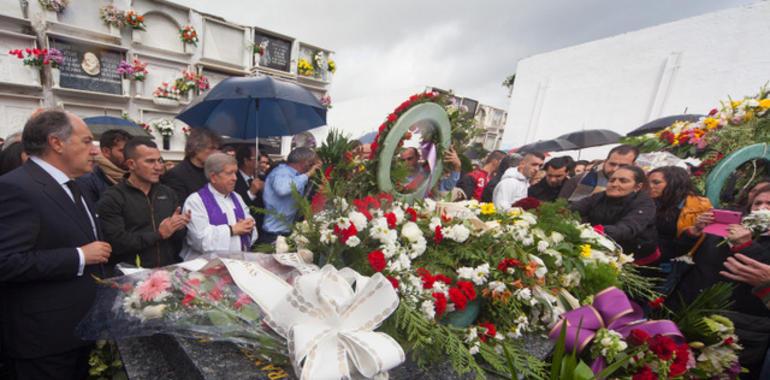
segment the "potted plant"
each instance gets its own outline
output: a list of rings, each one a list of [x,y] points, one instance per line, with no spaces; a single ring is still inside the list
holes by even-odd
[[[140,96],[144,95],[144,82],[148,73],[147,64],[143,62],[138,59],[134,58],[132,62],[132,68],[133,70],[131,78],[134,80],[135,86],[135,92],[136,96]]]
[[[175,127],[174,122],[167,119],[160,119],[152,122],[151,123],[152,128],[162,136],[163,144],[163,150],[170,150],[170,138],[174,135]]]
[[[180,91],[174,84],[167,82],[162,82],[162,84],[156,88],[156,89],[153,93],[153,101],[156,105],[165,106],[179,106]]]
[[[120,36],[120,30],[126,25],[125,12],[117,9],[114,5],[110,4],[101,7],[99,12],[101,20],[108,26],[110,30],[110,34],[116,36]]]
[[[254,58],[254,64],[255,66],[259,66],[262,55],[264,55],[267,45],[270,42],[266,41],[262,41],[260,44],[256,44],[256,43],[252,45],[252,50]]]
[[[133,76],[134,70],[134,66],[126,60],[121,60],[118,66],[117,71],[118,74],[121,75],[121,80],[123,92],[124,95],[129,95],[130,87],[130,81]]]
[[[41,6],[45,12],[45,16],[46,20],[53,21],[58,21],[58,14],[64,11],[68,5],[69,0],[38,0]]]
[[[145,31],[144,16],[140,15],[135,11],[131,9],[125,12],[125,16],[124,16],[126,24],[132,28],[132,39],[134,42],[141,43],[141,35],[138,31]]]
[[[179,94],[182,96],[187,96],[189,101],[191,101],[194,94],[195,89],[197,85],[197,74],[190,70],[183,70],[181,77],[176,79],[174,83],[175,87],[179,90]]]
[[[186,25],[179,29],[180,40],[185,44],[185,49],[187,44],[193,45],[197,47],[199,40],[196,29],[191,25]]]

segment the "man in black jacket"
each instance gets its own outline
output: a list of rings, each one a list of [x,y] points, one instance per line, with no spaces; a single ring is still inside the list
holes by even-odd
[[[183,204],[187,197],[207,184],[208,180],[204,173],[203,167],[206,160],[211,154],[218,151],[221,145],[222,141],[221,137],[208,129],[198,128],[193,128],[191,134],[187,137],[187,141],[185,147],[185,159],[161,177],[161,182],[175,191],[179,202]]]
[[[93,144],[93,136],[84,122],[75,115],[58,110],[42,110],[27,121],[23,131],[24,149],[31,157],[25,164],[0,178],[0,288],[0,319],[2,323],[2,344],[10,359],[12,369],[17,379],[84,379],[88,373],[88,355],[92,344],[76,337],[74,329],[93,304],[97,287],[91,275],[102,277],[109,275],[102,264],[107,262],[111,251],[109,244],[98,240],[100,235],[97,216],[93,214],[94,206],[83,197],[78,186],[72,179],[90,172],[97,149]]]
[[[125,148],[126,163],[129,169],[129,176],[105,192],[97,207],[106,239],[113,246],[112,263],[122,262],[134,264],[138,261],[139,265],[146,268],[162,267],[177,262],[177,252],[174,246],[181,244],[185,235],[185,228],[190,219],[189,215],[180,214],[180,202],[172,189],[158,182],[163,169],[161,156],[156,144],[146,138],[136,138],[128,142]]]
[[[264,186],[264,180],[258,177],[258,160],[263,158],[256,155],[256,146],[242,145],[236,151],[236,158],[238,165],[238,171],[236,175],[236,179],[235,192],[241,196],[247,206],[259,208],[264,208],[262,193]],[[253,214],[259,234],[262,232],[261,228],[264,218],[264,214]]]
[[[545,177],[536,184],[528,188],[528,196],[539,199],[540,201],[551,202],[556,200],[567,178],[567,174],[569,161],[566,157],[557,157],[548,161],[544,167],[546,173]]]
[[[123,130],[114,129],[104,132],[101,136],[99,142],[101,156],[96,156],[96,165],[92,172],[80,177],[76,180],[83,192],[83,195],[89,198],[91,202],[96,203],[100,200],[101,194],[116,183],[119,182],[126,173],[124,153],[124,148],[126,144],[132,137],[129,133]]]

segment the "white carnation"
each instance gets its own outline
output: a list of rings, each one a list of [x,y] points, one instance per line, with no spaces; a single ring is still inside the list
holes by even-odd
[[[357,236],[353,236],[349,238],[348,238],[346,242],[346,245],[350,247],[354,247],[358,246],[361,242],[361,241]]]
[[[324,244],[328,245],[333,243],[337,241],[337,236],[334,234],[332,230],[327,229],[324,229],[320,230],[320,240],[322,244]]]
[[[392,211],[396,217],[397,224],[399,224],[403,222],[404,220],[404,211],[399,207],[395,207],[395,203]]]
[[[447,228],[446,232],[444,233],[444,237],[457,242],[462,243],[466,241],[470,235],[470,230],[462,224],[457,224]]]
[[[490,267],[488,263],[486,263],[479,266],[473,270],[472,279],[475,285],[482,285],[487,282],[487,277],[490,271]]]
[[[538,252],[542,253],[546,251],[549,247],[549,246],[548,242],[544,240],[540,240],[537,244],[537,248]]]
[[[275,249],[276,253],[284,253],[289,252],[289,247],[285,237],[280,235],[276,238],[275,245]]]
[[[494,293],[501,293],[505,291],[507,289],[504,283],[500,281],[492,281],[488,283],[488,288]]]
[[[427,247],[427,241],[423,238],[422,237],[419,239],[411,245],[412,253],[411,251],[410,257],[413,259],[418,257],[422,255],[425,251]]]
[[[353,211],[349,213],[349,219],[355,226],[358,231],[363,231],[366,227],[368,221],[365,215],[357,211]]]
[[[456,270],[459,278],[463,279],[467,279],[469,280],[473,277],[474,269],[469,267],[462,267]]]
[[[420,308],[421,312],[425,315],[428,320],[433,320],[435,317],[435,308],[433,304],[430,300],[426,300],[421,303]]]
[[[411,242],[417,242],[420,238],[424,238],[422,232],[417,224],[413,222],[407,222],[402,228],[401,235],[406,239]]]

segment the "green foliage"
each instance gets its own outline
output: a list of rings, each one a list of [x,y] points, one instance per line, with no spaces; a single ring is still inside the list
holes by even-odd
[[[355,141],[350,139],[349,136],[340,130],[332,128],[329,132],[324,143],[315,151],[323,163],[328,164],[337,164],[344,154],[353,150],[357,144]]]
[[[662,295],[654,290],[658,280],[644,276],[639,273],[639,266],[629,264],[623,266],[623,268],[619,274],[618,280],[622,285],[621,289],[633,299],[640,300],[654,300]]]
[[[613,265],[597,262],[595,262],[588,265],[583,268],[585,274],[580,286],[573,290],[573,295],[578,299],[584,299],[612,286],[622,286],[618,278],[618,271]]]
[[[116,345],[114,341],[98,340],[89,357],[89,380],[126,380],[127,376]]]
[[[728,310],[733,303],[732,296],[734,285],[722,282],[714,285],[706,289],[697,296],[693,301],[688,304],[682,301],[678,304],[683,305],[675,310],[662,310],[663,318],[670,319],[675,322],[682,332],[688,339],[702,341],[708,343],[717,343],[712,341],[713,337],[707,333],[711,330],[704,318],[712,314],[717,314],[725,310]]]

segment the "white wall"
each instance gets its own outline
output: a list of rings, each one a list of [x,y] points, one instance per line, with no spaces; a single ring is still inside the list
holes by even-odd
[[[663,116],[685,113],[706,113],[729,95],[735,97],[755,94],[770,78],[770,2],[764,1],[753,5],[712,13],[530,57],[519,62],[502,146],[518,146],[541,139],[549,139],[565,133],[583,129],[609,129],[623,134],[649,121]],[[608,148],[583,150],[582,158],[602,158]]]

